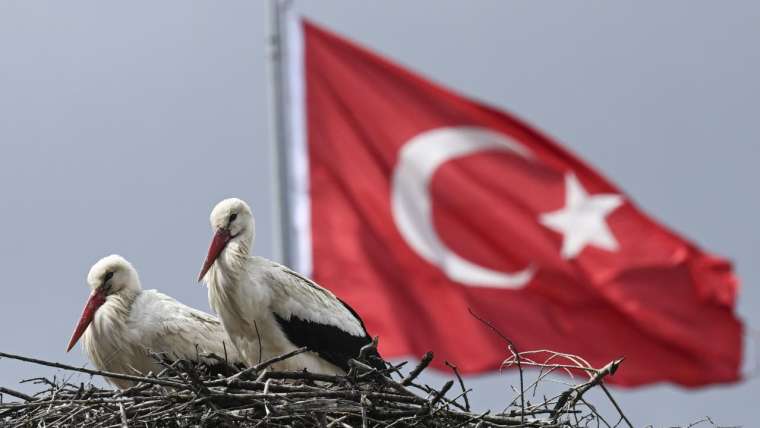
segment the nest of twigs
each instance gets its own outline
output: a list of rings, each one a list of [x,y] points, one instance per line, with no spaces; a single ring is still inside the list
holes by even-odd
[[[517,393],[503,411],[472,411],[466,387],[455,365],[447,363],[454,377],[439,389],[420,383],[418,377],[434,358],[432,353],[427,353],[416,367],[406,371],[405,363],[378,370],[363,362],[363,355],[351,361],[349,374],[336,376],[301,372],[278,372],[268,370],[272,364],[306,350],[300,349],[243,370],[228,366],[223,370],[234,375],[213,374],[206,364],[184,360],[169,361],[163,356],[155,355],[164,368],[160,373],[143,376],[112,373],[75,367],[4,353],[0,356],[55,367],[63,370],[130,380],[135,384],[127,390],[105,389],[82,383],[78,384],[42,378],[28,380],[40,385],[43,390],[31,396],[0,386],[0,426],[16,427],[37,426],[205,426],[372,427],[434,426],[439,427],[532,427],[631,426],[603,385],[604,378],[614,373],[621,361],[616,360],[597,370],[576,356],[543,351],[517,353],[511,343],[508,348],[511,354],[503,365],[519,369],[521,387],[512,389]],[[564,371],[578,379],[562,392],[543,398],[539,388],[554,371]],[[583,395],[592,388],[602,388],[619,413],[605,420]],[[528,383],[526,367],[534,367],[535,380]],[[205,355],[217,359],[220,365],[226,364],[221,358]],[[376,341],[361,352],[376,345]]]

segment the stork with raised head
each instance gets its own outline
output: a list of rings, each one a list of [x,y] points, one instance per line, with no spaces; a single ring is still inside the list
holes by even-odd
[[[274,370],[308,370],[315,373],[340,374],[349,371],[349,359],[358,357],[361,348],[371,342],[362,320],[354,310],[328,290],[285,266],[251,254],[255,236],[255,222],[249,206],[241,199],[231,198],[217,204],[209,217],[214,234],[206,259],[199,276],[199,281],[205,278],[210,304],[219,316],[229,336],[249,365],[289,352],[301,347],[307,347],[309,351],[287,359],[274,366]],[[369,358],[375,368],[382,369],[386,366],[375,350]]]
[[[213,316],[185,305],[166,295],[154,290],[142,290],[138,274],[131,264],[121,256],[113,255],[103,258],[93,265],[87,277],[91,293],[67,347],[68,353],[83,335],[84,350],[91,362],[100,370],[126,374],[158,373],[162,368],[150,352],[163,353],[169,358],[194,360],[205,353],[213,353],[233,364],[242,363],[241,358],[218,320]],[[108,377],[109,382],[122,389],[132,386],[132,382]],[[214,363],[213,359],[206,362]]]

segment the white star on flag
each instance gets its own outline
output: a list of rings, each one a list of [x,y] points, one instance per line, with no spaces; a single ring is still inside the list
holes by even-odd
[[[566,195],[565,205],[562,209],[540,215],[539,222],[545,226],[563,235],[561,255],[564,259],[574,258],[588,245],[593,245],[597,247],[611,251],[617,250],[618,243],[605,221],[605,217],[611,213],[623,203],[623,199],[620,195],[612,194],[605,194],[589,195],[572,172],[565,175]]]

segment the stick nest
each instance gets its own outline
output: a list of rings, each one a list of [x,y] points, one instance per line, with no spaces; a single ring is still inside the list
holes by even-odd
[[[40,385],[41,391],[31,396],[0,386],[0,427],[48,426],[96,426],[101,427],[162,426],[383,427],[430,426],[437,427],[532,427],[631,426],[604,386],[603,379],[614,373],[622,360],[613,361],[598,370],[579,357],[546,351],[517,352],[509,341],[510,356],[504,361],[504,366],[519,369],[520,383],[513,397],[505,397],[506,408],[499,411],[475,412],[471,410],[467,389],[455,365],[447,363],[454,377],[439,389],[417,382],[418,377],[432,361],[433,353],[426,354],[418,365],[407,371],[404,363],[381,370],[370,367],[363,358],[369,349],[377,345],[376,339],[354,360],[350,361],[351,370],[345,375],[324,375],[305,372],[278,372],[269,370],[269,366],[307,350],[303,348],[243,370],[229,365],[220,357],[204,355],[217,361],[213,370],[205,363],[183,360],[170,361],[163,355],[153,355],[165,367],[160,373],[140,376],[113,373],[76,367],[5,353],[0,356],[55,367],[70,372],[79,372],[129,380],[135,383],[126,390],[103,389],[90,384],[74,384],[66,380],[37,378],[24,381]],[[604,419],[583,396],[592,388],[601,388],[618,411],[614,418]],[[546,398],[540,389],[554,371],[565,371],[573,380],[559,393]],[[527,367],[537,368],[530,371],[532,381],[527,381]]]

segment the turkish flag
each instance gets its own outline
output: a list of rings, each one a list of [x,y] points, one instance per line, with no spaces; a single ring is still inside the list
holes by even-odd
[[[627,360],[610,382],[630,386],[665,381],[687,386],[736,381],[740,376],[743,327],[734,312],[738,283],[728,262],[704,251],[643,213],[623,192],[568,150],[513,116],[455,94],[307,21],[296,21],[290,29],[288,54],[291,130],[291,189],[296,265],[360,312],[371,335],[380,335],[381,353],[386,357],[419,356],[432,349],[437,356],[433,364],[442,369],[445,359],[454,363],[466,374],[497,370],[507,355],[504,343],[468,312],[468,308],[491,322],[522,350],[547,349],[582,356],[597,367],[623,355]]]

